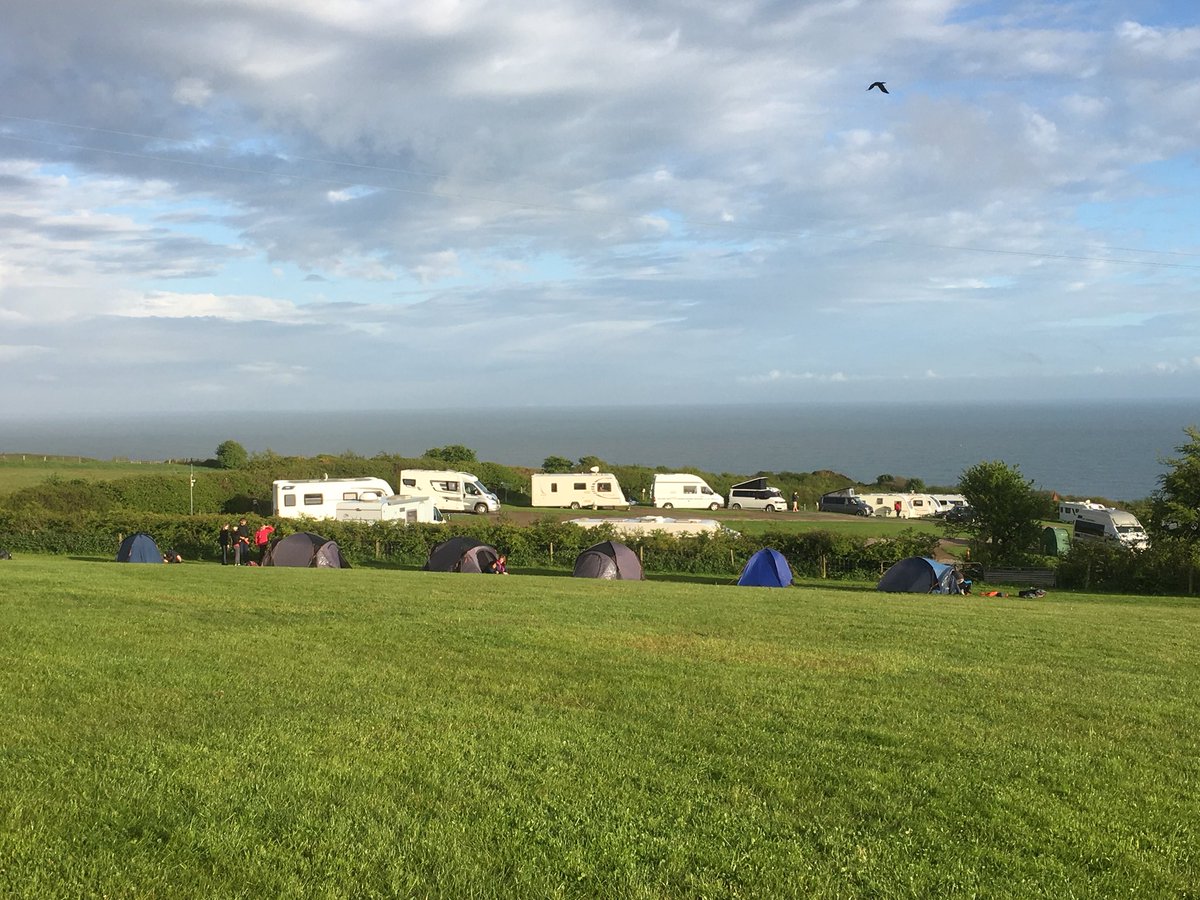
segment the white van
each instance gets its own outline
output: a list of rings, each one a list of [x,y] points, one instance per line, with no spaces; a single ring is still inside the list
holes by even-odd
[[[1060,521],[1070,523],[1075,522],[1084,511],[1103,511],[1109,509],[1102,504],[1096,503],[1089,500],[1059,500],[1058,513]]]
[[[1131,513],[1122,510],[1106,509],[1084,509],[1074,521],[1074,539],[1078,541],[1110,541],[1119,543],[1128,548],[1140,550],[1149,548],[1149,540],[1144,528],[1138,519]]]
[[[466,511],[482,514],[500,511],[499,499],[471,473],[458,471],[410,469],[401,471],[399,496],[426,496],[432,498],[441,511]]]
[[[274,480],[272,484],[272,507],[274,516],[285,518],[335,518],[338,503],[349,501],[376,500],[393,495],[393,490],[387,481],[373,477],[358,477],[345,479],[314,479]]]
[[[652,502],[655,507],[666,509],[676,508],[717,510],[725,505],[725,499],[720,495],[715,493],[705,480],[694,474],[681,473],[655,474],[652,487]]]
[[[583,508],[628,508],[630,504],[616,478],[613,474],[596,472],[567,474],[539,473],[531,475],[531,507]]]
[[[787,510],[787,503],[779,489],[767,484],[767,479],[763,477],[749,480],[732,486],[730,492],[728,504],[730,509],[758,509],[770,512]]]
[[[373,523],[383,522],[443,524],[445,520],[433,499],[429,497],[413,497],[391,496],[383,499],[366,499],[351,501],[344,501],[337,504],[335,516],[336,521],[347,521]]]

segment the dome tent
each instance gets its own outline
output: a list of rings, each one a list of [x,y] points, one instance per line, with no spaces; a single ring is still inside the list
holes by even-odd
[[[117,562],[150,563],[163,563],[164,559],[162,554],[153,538],[148,533],[139,532],[127,536],[120,545],[116,558]]]
[[[437,544],[431,550],[426,563],[423,568],[428,571],[479,573],[489,572],[491,564],[499,557],[498,550],[474,538],[459,536]]]
[[[877,590],[888,592],[931,593],[942,594],[954,593],[954,567],[925,557],[909,557],[896,563],[887,570],[878,583]]]
[[[342,555],[339,547],[335,542],[310,532],[298,532],[272,541],[262,560],[262,566],[291,567],[340,568],[351,568]]]
[[[747,562],[737,582],[738,586],[786,587],[792,584],[793,577],[788,563],[780,552],[770,548],[764,548],[753,554]]]
[[[584,577],[614,580],[644,580],[643,568],[636,554],[627,546],[618,542],[606,541],[583,550],[577,557],[572,575],[576,577]]]

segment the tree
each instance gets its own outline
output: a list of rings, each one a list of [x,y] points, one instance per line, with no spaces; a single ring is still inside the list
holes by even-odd
[[[1193,426],[1183,429],[1189,440],[1175,449],[1180,456],[1164,460],[1171,469],[1160,476],[1160,486],[1152,496],[1148,526],[1155,544],[1162,542],[1184,553],[1194,565],[1200,564],[1200,428]]]
[[[1034,490],[1032,482],[1024,479],[1018,468],[999,461],[987,461],[969,468],[961,474],[958,488],[974,511],[974,519],[966,528],[973,538],[977,557],[987,561],[1015,561],[1037,544],[1040,533],[1042,519],[1051,516],[1050,502],[1045,495]]]
[[[542,465],[543,472],[555,474],[571,472],[572,467],[572,461],[562,456],[553,455],[545,458]]]
[[[219,444],[215,453],[215,457],[220,468],[229,469],[236,469],[245,467],[248,462],[248,454],[244,447],[238,442],[233,440],[227,440]]]
[[[591,455],[582,456],[578,461],[578,466],[581,471],[587,471],[594,467],[601,470],[608,469],[608,464],[597,456]]]
[[[424,456],[428,458],[438,460],[448,465],[459,466],[476,462],[477,460],[475,451],[463,445],[454,444],[439,448],[433,448],[426,450]]]

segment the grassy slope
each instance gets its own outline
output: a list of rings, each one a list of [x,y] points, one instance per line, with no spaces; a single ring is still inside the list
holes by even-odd
[[[144,566],[31,557],[0,564],[0,892],[6,896],[852,896],[1182,896],[1200,881],[1200,706],[1200,603],[1068,596],[1040,602],[888,596],[857,590],[771,590],[525,577],[493,578],[375,570],[327,571]]]
[[[187,475],[190,468],[186,465],[167,463],[93,460],[75,457],[46,457],[30,454],[6,454],[0,457],[0,498],[17,490],[39,484],[51,477],[56,477],[66,481],[78,479],[89,481],[113,480],[136,475]]]

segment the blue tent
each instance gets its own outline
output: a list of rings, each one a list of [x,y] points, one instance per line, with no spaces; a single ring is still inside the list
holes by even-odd
[[[737,582],[738,586],[786,587],[792,584],[792,573],[789,565],[783,555],[774,549],[765,548],[754,553],[747,562]]]
[[[163,556],[152,537],[144,532],[139,532],[126,537],[121,544],[116,559],[119,562],[150,563],[163,564]]]
[[[923,557],[911,557],[899,561],[886,571],[876,587],[878,591],[946,594],[954,593],[954,567]]]

